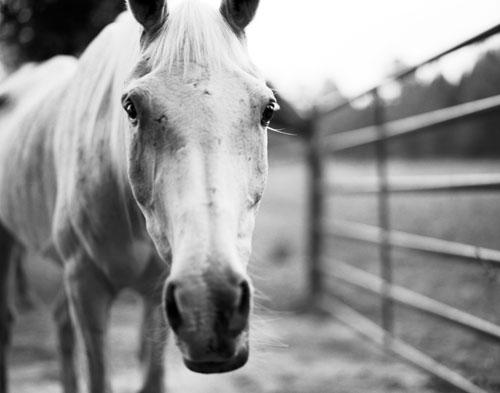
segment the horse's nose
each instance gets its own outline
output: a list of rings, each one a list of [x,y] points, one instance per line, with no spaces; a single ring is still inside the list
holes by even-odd
[[[247,327],[251,304],[251,289],[248,279],[236,274],[230,274],[225,277],[207,273],[200,278],[191,276],[170,279],[167,284],[165,298],[166,313],[171,327],[180,338],[189,340],[189,333],[236,337]]]

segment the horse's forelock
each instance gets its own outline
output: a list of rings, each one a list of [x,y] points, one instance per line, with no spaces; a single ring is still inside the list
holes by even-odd
[[[190,63],[194,63],[206,67],[210,70],[217,70],[227,66],[237,66],[249,72],[253,71],[253,66],[249,59],[244,42],[236,35],[218,10],[202,0],[186,0],[181,2],[170,11],[167,21],[162,27],[156,39],[151,42],[148,48],[151,58],[151,68],[164,67],[171,71],[175,67],[185,67],[184,72]]]

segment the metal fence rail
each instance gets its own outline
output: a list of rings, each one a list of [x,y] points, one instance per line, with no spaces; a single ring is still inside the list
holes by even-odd
[[[329,220],[327,228],[325,225],[325,234],[373,243],[378,245],[385,244],[395,247],[412,250],[438,254],[451,257],[461,258],[471,262],[486,262],[500,266],[500,250],[493,249],[462,243],[449,241],[395,230],[389,231],[384,230],[380,227],[364,224],[343,220]]]
[[[434,176],[389,177],[387,143],[390,139],[403,137],[428,130],[439,130],[441,126],[458,122],[500,110],[500,95],[482,99],[393,121],[386,121],[384,104],[379,95],[382,84],[353,99],[342,103],[329,111],[329,115],[362,97],[370,96],[373,109],[373,126],[323,136],[312,125],[309,140],[310,196],[309,269],[311,301],[337,318],[389,350],[465,392],[472,393],[488,393],[462,376],[393,336],[395,302],[481,334],[490,339],[500,341],[500,326],[487,321],[393,283],[393,273],[392,248],[401,248],[421,252],[434,253],[467,261],[487,263],[500,268],[500,250],[488,248],[393,230],[391,226],[391,216],[390,195],[394,193],[431,193],[456,191],[477,192],[500,191],[500,174]],[[334,153],[369,144],[375,144],[376,179],[370,183],[358,184],[351,182],[329,182],[327,159]],[[376,276],[329,257],[326,253],[325,240],[329,235],[377,244],[380,263],[380,276]],[[378,226],[368,225],[329,218],[326,201],[331,195],[377,195],[378,213]],[[344,283],[380,295],[381,305],[382,326],[377,325],[346,305],[331,299],[331,289],[325,279],[340,280]],[[417,69],[456,50],[481,41],[500,32],[498,25],[389,79],[389,82],[401,79],[413,74]],[[331,269],[326,264],[334,264]]]
[[[471,192],[494,191],[500,190],[500,174],[485,173],[485,174],[436,175],[422,176],[392,176],[387,179],[388,192],[393,193],[409,193],[432,192],[464,191]],[[326,192],[338,195],[352,195],[377,194],[379,190],[376,180],[365,179],[364,181],[353,181],[349,179],[338,179],[333,183],[325,183]]]
[[[431,128],[441,126],[455,122],[480,116],[493,111],[500,109],[500,95],[482,99],[409,117],[402,119],[384,123],[384,132],[380,134],[380,126],[372,126],[336,133],[324,138],[322,146],[329,152],[336,152],[362,146],[386,139],[392,139],[398,137],[406,136],[413,133],[424,131]]]
[[[334,261],[335,267],[325,267],[321,270],[325,277],[333,278],[380,295],[382,295],[382,288],[384,284],[388,286],[389,290],[389,297],[396,302],[402,305],[415,309],[458,325],[489,338],[500,342],[500,326],[494,324],[485,320],[471,315],[458,309],[403,287],[388,283],[383,283],[383,280],[377,276],[338,260],[330,259],[329,262]]]
[[[379,345],[384,346],[385,349],[427,372],[436,376],[467,393],[489,393],[477,386],[458,373],[446,367],[413,347],[398,339],[389,335],[379,326],[350,307],[335,299],[323,297],[319,300],[318,305],[321,310],[329,313],[338,320],[363,336]]]

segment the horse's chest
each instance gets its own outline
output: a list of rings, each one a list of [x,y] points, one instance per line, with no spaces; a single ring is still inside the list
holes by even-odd
[[[146,270],[155,251],[149,239],[133,239],[121,250],[111,250],[111,254],[107,252],[106,258],[101,261],[96,261],[116,288],[121,288],[134,286],[140,279]]]
[[[115,177],[104,174],[94,179],[77,176],[69,198],[63,198],[63,202],[58,207],[58,217],[55,223],[58,245],[66,259],[83,251],[90,257],[117,287],[129,286],[141,276],[150,260],[156,251],[145,227],[144,219],[130,193],[123,190],[122,186]]]

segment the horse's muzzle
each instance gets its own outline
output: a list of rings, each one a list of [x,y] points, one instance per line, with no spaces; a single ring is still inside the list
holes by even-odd
[[[228,360],[222,361],[217,361],[197,362],[185,359],[184,357],[184,362],[187,368],[194,372],[206,374],[217,373],[221,373],[233,371],[245,365],[248,359],[248,353],[249,355],[248,346],[242,350],[235,356]]]
[[[165,296],[165,304],[166,314],[170,325],[175,334],[177,343],[183,355],[186,366],[193,371],[203,373],[219,373],[232,371],[243,366],[248,358],[248,343],[249,317],[251,306],[251,288],[248,280],[236,274],[216,275],[208,273],[201,276],[192,275],[182,278],[172,278],[167,282]]]

